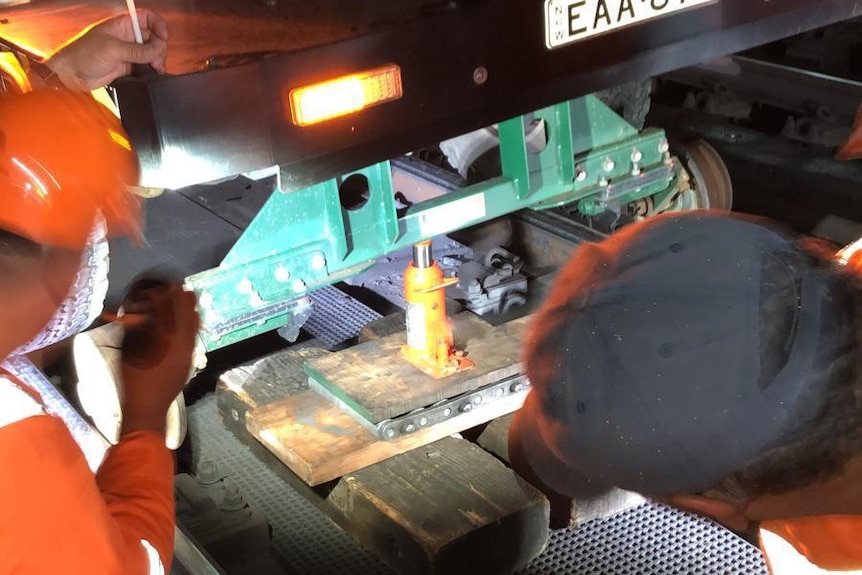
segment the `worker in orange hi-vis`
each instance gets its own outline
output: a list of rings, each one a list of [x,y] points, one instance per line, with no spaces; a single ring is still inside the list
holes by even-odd
[[[836,254],[767,220],[701,211],[659,216],[630,226],[599,243],[582,245],[559,274],[527,334],[523,360],[533,388],[510,430],[509,456],[515,468],[553,493],[574,497],[595,496],[613,487],[634,491],[660,502],[709,517],[738,532],[757,534],[773,575],[803,575],[828,572],[862,572],[862,277],[849,249]]]
[[[172,559],[174,528],[173,457],[165,445],[166,412],[187,381],[199,321],[194,295],[168,283],[137,292],[124,303],[125,312],[137,320],[127,326],[122,352],[123,406],[122,431],[118,444],[109,448],[95,474],[64,422],[50,414],[44,397],[10,369],[0,372],[0,490],[7,495],[0,518],[0,573],[131,574],[166,573]],[[138,161],[116,116],[83,91],[129,72],[129,51],[103,52],[100,47],[113,46],[123,28],[116,19],[95,28],[64,49],[63,65],[51,70],[61,79],[44,78],[43,89],[0,97],[0,359],[13,366],[20,355],[70,335],[70,302],[87,301],[89,252],[100,230],[140,237],[140,206],[127,187],[137,182]],[[150,63],[158,70],[164,63],[163,35],[159,35]],[[143,19],[146,28],[160,19],[149,16]]]

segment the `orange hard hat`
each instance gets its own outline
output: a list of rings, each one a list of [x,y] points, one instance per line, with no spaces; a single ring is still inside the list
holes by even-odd
[[[0,228],[42,244],[71,249],[84,247],[100,216],[104,218],[110,233],[140,237],[140,200],[129,191],[128,186],[136,184],[139,176],[138,159],[118,119],[90,95],[63,90],[40,90],[22,94],[0,98]]]

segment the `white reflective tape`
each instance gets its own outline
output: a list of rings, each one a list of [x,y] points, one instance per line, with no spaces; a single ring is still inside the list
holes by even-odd
[[[0,377],[0,428],[30,417],[41,415],[45,413],[42,407],[36,400],[23,390],[8,379]]]
[[[812,564],[807,558],[800,553],[787,541],[779,535],[765,529],[760,529],[760,536],[761,548],[768,559],[772,575],[818,575],[832,573],[840,573],[844,575],[862,575],[862,571],[829,571]]]
[[[151,543],[142,539],[141,543],[146,553],[149,566],[148,575],[165,575],[165,570],[158,552],[156,550]]]

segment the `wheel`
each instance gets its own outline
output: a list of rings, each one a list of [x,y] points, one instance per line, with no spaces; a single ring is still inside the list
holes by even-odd
[[[733,196],[731,179],[723,161],[715,149],[705,141],[697,140],[680,144],[672,145],[671,153],[678,158],[689,177],[687,188],[657,204],[654,196],[643,198],[628,205],[626,212],[635,221],[665,213],[707,209],[729,212],[732,206]]]
[[[676,154],[690,176],[690,189],[678,194],[666,211],[683,211],[697,209],[708,209],[724,211],[731,211],[733,200],[732,182],[725,164],[716,150],[707,142],[699,140],[682,144]]]

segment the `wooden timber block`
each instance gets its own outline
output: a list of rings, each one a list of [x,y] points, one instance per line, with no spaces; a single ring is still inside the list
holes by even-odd
[[[246,413],[246,426],[249,432],[307,484],[316,486],[467,429],[474,427],[495,418],[516,411],[523,403],[523,396],[509,396],[489,404],[484,407],[420,430],[392,441],[381,440],[348,412],[314,390],[307,389]]]
[[[606,518],[642,504],[646,500],[640,494],[615,488],[598,492],[585,492],[584,497],[572,498],[563,496],[550,490],[534,477],[525,477],[545,493],[550,503],[550,523],[553,528],[565,528],[578,526],[592,520]],[[509,464],[508,441],[509,430],[513,417],[513,413],[491,421],[477,440],[477,444]]]
[[[216,393],[218,408],[225,425],[230,429],[237,426],[245,428],[246,415],[249,411],[283,399],[289,396],[308,389],[308,378],[302,367],[307,361],[328,355],[330,352],[320,348],[307,348],[291,348],[260,359],[250,364],[242,365],[222,373],[216,387]]]
[[[468,441],[449,437],[382,462],[342,478],[326,499],[345,519],[338,522],[381,559],[400,573],[414,575],[437,574],[474,575],[482,573],[504,574],[516,572],[543,551],[548,541],[548,502],[542,494],[491,455]]]
[[[399,333],[403,333],[405,329],[406,319],[406,312],[400,311],[372,321],[363,327],[358,336],[358,343],[364,343],[368,341],[377,340]]]
[[[316,382],[360,416],[373,423],[377,423],[519,374],[522,369],[520,358],[522,333],[527,319],[523,318],[498,326],[492,326],[470,313],[462,313],[453,318],[456,347],[467,352],[468,357],[477,364],[474,368],[438,380],[427,375],[400,357],[399,350],[406,341],[404,332],[365,342],[326,357],[309,361],[305,366],[306,371]]]

